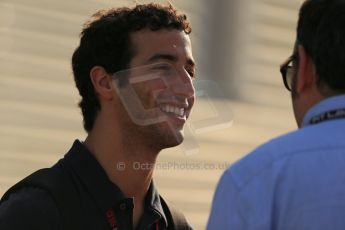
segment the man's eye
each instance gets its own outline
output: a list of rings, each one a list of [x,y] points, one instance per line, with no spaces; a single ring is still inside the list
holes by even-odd
[[[157,65],[150,68],[150,71],[151,73],[161,77],[168,78],[169,78],[173,75],[174,71],[173,73],[171,66],[162,64],[163,65]]]

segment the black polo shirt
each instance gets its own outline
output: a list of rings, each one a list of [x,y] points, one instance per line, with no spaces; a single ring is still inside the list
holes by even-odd
[[[116,229],[119,230],[129,230],[133,229],[133,214],[134,202],[133,198],[126,198],[119,188],[110,181],[102,167],[84,145],[78,141],[75,141],[72,147],[62,160],[52,167],[58,170],[61,170],[69,176],[73,182],[80,198],[80,204],[82,205],[83,229],[102,230]],[[35,188],[25,188],[12,195],[0,206],[0,230],[33,229],[37,230],[58,229],[62,229],[59,214],[56,205],[50,196],[43,190]],[[162,207],[159,195],[152,181],[145,199],[144,213],[135,229],[142,230],[148,230],[155,229],[163,230],[167,229],[167,220]]]

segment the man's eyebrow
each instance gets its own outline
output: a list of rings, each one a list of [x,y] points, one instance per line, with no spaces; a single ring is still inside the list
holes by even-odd
[[[178,58],[177,56],[170,54],[159,53],[155,54],[148,59],[147,63],[151,63],[155,61],[163,60],[175,62],[179,59]],[[195,62],[191,59],[188,59],[187,61],[188,65],[190,65],[194,67],[195,66]]]
[[[177,61],[177,57],[173,55],[170,54],[158,53],[156,54],[155,54],[149,58],[147,62],[149,63],[152,62],[160,60],[175,61]]]

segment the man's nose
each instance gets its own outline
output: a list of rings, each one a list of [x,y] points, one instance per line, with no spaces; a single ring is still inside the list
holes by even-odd
[[[171,87],[172,91],[176,94],[182,96],[186,98],[189,98],[194,97],[195,93],[195,89],[191,77],[187,71],[183,69],[184,70],[179,71],[177,79],[176,77],[173,83],[172,81]]]

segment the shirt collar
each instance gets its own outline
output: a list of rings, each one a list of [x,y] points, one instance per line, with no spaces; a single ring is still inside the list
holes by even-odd
[[[161,218],[163,218],[166,228],[168,226],[168,222],[163,209],[161,202],[160,196],[154,185],[154,183],[152,180],[147,194],[147,195],[145,199],[145,206],[148,207],[149,207],[159,214]]]
[[[109,210],[109,208],[113,207],[117,205],[122,201],[129,198],[125,197],[120,188],[111,182],[102,167],[87,148],[77,139],[73,144],[71,148],[65,156],[63,162],[67,163],[78,176],[89,192],[93,197],[101,211],[104,213]],[[152,180],[147,194],[145,198],[145,204],[146,208],[150,208],[160,216],[163,220],[167,227],[168,223],[162,207],[160,198],[159,194],[154,185]]]
[[[312,118],[316,116],[331,110],[340,109],[345,108],[345,95],[341,95],[339,96],[335,96],[325,99],[318,103],[309,110],[304,117],[302,125],[302,127],[310,125],[310,122]]]
[[[104,213],[110,208],[116,205],[126,198],[119,188],[109,180],[105,172],[101,166],[86,147],[78,140],[76,140],[71,148],[64,158],[63,161],[68,164],[77,175],[88,191],[93,197],[101,211]]]

